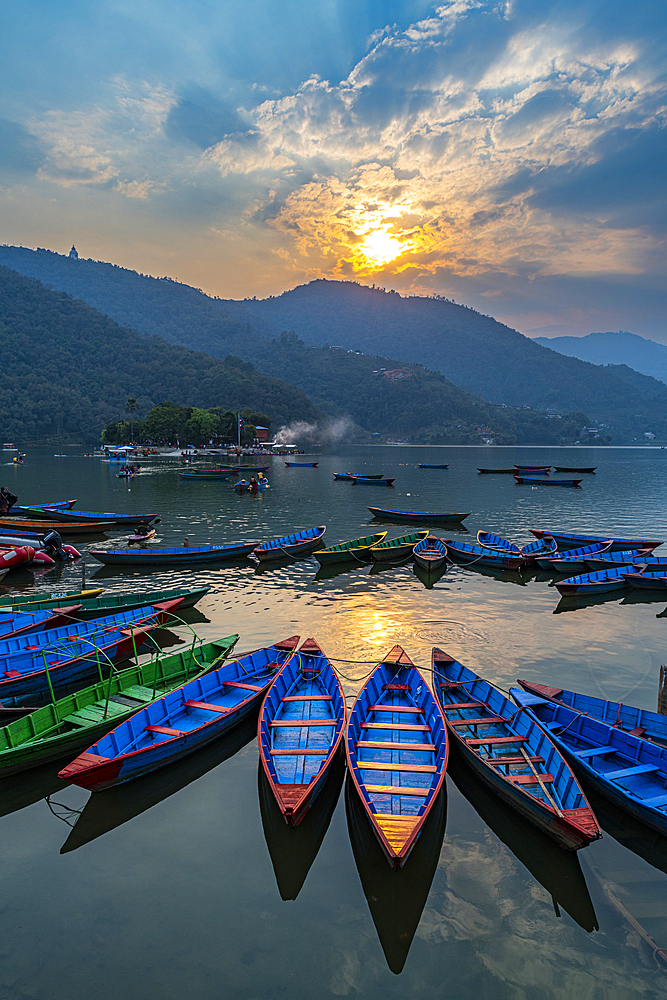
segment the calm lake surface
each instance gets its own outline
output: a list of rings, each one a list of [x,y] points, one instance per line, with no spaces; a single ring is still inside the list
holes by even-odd
[[[605,838],[575,855],[563,852],[498,804],[460,765],[449,768],[447,790],[403,872],[390,871],[340,770],[297,831],[285,827],[260,776],[253,721],[181,764],[95,796],[58,780],[58,764],[0,782],[0,997],[48,1000],[236,997],[251,1000],[324,997],[403,998],[588,998],[667,997],[667,967],[653,951],[667,948],[667,842],[600,803]],[[23,467],[3,467],[3,482],[27,504],[77,496],[79,510],[159,512],[158,541],[168,546],[266,538],[324,523],[328,545],[388,527],[390,538],[411,529],[373,522],[366,506],[473,512],[457,534],[474,542],[477,529],[491,530],[524,545],[531,527],[667,539],[667,451],[650,449],[494,449],[381,447],[347,447],[312,457],[318,469],[288,469],[281,458],[268,459],[271,489],[256,497],[236,495],[229,482],[199,483],[179,480],[177,460],[149,460],[131,484],[117,477],[118,467],[64,448],[69,457],[56,459],[48,450],[29,449]],[[351,696],[383,653],[399,642],[419,667],[428,668],[434,644],[505,689],[521,676],[655,709],[660,664],[667,661],[667,602],[621,593],[588,607],[562,605],[548,580],[452,568],[429,590],[410,564],[374,571],[365,565],[326,575],[312,558],[260,570],[252,561],[180,572],[118,571],[85,555],[85,582],[116,592],[210,583],[212,592],[187,616],[199,635],[208,639],[239,632],[238,653],[296,634],[315,637],[339,670]],[[511,476],[479,476],[477,466],[506,467],[516,463],[598,466],[580,490],[517,486]],[[79,589],[83,571],[81,562],[47,574],[13,573],[0,587]],[[332,481],[333,470],[396,476],[393,490]],[[76,544],[82,551],[126,536],[120,533]],[[450,462],[448,470],[418,470],[418,462]]]

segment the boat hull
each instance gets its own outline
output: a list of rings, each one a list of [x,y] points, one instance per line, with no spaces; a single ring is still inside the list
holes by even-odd
[[[375,518],[389,520],[398,523],[407,523],[430,522],[439,523],[443,522],[460,523],[470,515],[470,512],[464,513],[442,512],[422,512],[393,510],[374,507],[366,508],[372,513]]]
[[[325,525],[318,528],[288,536],[283,536],[271,543],[265,543],[254,548],[253,552],[260,562],[266,562],[288,557],[297,558],[311,553],[318,548],[326,529]]]
[[[257,543],[252,542],[223,546],[199,547],[188,547],[169,549],[149,548],[136,550],[132,549],[115,550],[93,549],[89,553],[99,561],[106,565],[158,566],[163,565],[188,565],[241,558],[249,555],[255,550]]]
[[[387,534],[385,530],[363,538],[357,539],[352,542],[322,550],[315,551],[313,556],[323,565],[327,565],[351,561],[368,561],[371,557],[369,551],[371,547],[383,541]]]
[[[398,539],[394,539],[382,542],[369,550],[373,561],[380,562],[394,561],[409,558],[413,553],[414,548],[418,542],[424,540],[428,535],[428,531],[414,532],[408,536],[402,536]]]

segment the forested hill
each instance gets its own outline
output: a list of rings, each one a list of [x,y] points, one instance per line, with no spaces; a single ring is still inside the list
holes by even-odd
[[[657,410],[667,405],[667,393],[663,384],[648,376],[638,377],[623,365],[602,367],[554,352],[491,318],[441,298],[409,297],[349,282],[317,280],[272,298],[225,303],[235,316],[274,323],[277,327],[292,330],[308,343],[336,345],[350,349],[389,354],[441,371],[449,380],[493,402],[529,406],[543,410],[553,406],[562,411],[584,410],[595,418],[615,426],[615,440],[619,440],[622,426],[626,436],[653,429],[644,423],[654,421]]]
[[[76,296],[123,324],[221,358],[234,353],[262,370],[296,385],[330,413],[346,411],[363,427],[403,436],[429,436],[436,410],[447,427],[456,428],[456,410],[489,399],[498,404],[528,405],[542,411],[552,406],[561,413],[580,412],[606,425],[603,432],[617,444],[631,442],[650,430],[660,438],[667,437],[667,386],[620,365],[602,368],[550,351],[488,317],[441,299],[408,298],[347,282],[316,281],[275,298],[234,302],[211,298],[198,290],[165,278],[153,278],[112,265],[90,260],[74,260],[49,251],[0,246],[0,262]],[[413,382],[412,394],[399,408],[395,405],[405,389],[392,395],[378,390],[370,375],[373,369],[398,367],[419,362],[447,377],[431,376],[427,395],[420,396]],[[552,435],[526,416],[498,417],[492,427],[516,428],[518,441],[551,443]],[[347,361],[320,353],[298,339],[367,352],[372,357]],[[475,418],[469,408],[457,423],[491,425],[488,406]],[[286,351],[280,330],[298,331]],[[473,392],[478,398],[473,401],[461,387]]]
[[[533,338],[535,342],[565,355],[587,361],[597,365],[626,365],[638,372],[667,383],[667,346],[625,331],[592,333],[582,337]]]
[[[85,304],[0,265],[0,426],[5,440],[26,441],[71,434],[87,441],[99,441],[102,427],[123,412],[129,395],[137,398],[143,416],[155,404],[167,400],[203,408],[219,406],[237,411],[247,407],[267,413],[275,426],[295,420],[317,420],[322,414],[305,394],[279,380],[256,371],[250,363],[231,357],[221,360],[125,328]]]

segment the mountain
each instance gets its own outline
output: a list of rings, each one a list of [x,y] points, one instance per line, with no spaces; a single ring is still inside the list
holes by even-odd
[[[551,338],[539,337],[533,338],[534,342],[567,356],[572,357],[598,365],[626,365],[638,372],[667,383],[667,346],[625,331],[594,333],[581,337],[561,337]]]
[[[82,299],[119,322],[221,358],[231,353],[251,362],[259,369],[296,385],[329,414],[347,413],[364,428],[430,440],[434,414],[454,432],[458,424],[488,426],[528,443],[549,443],[554,437],[538,420],[522,415],[487,417],[481,410],[478,418],[451,419],[457,406],[488,399],[497,405],[589,414],[617,444],[640,439],[646,430],[667,438],[667,386],[621,365],[602,368],[553,352],[490,318],[440,298],[406,297],[350,282],[315,281],[270,299],[234,301],[217,299],[167,278],[154,278],[99,261],[71,259],[49,251],[0,246],[0,262]],[[394,406],[402,392],[376,392],[372,371],[407,366],[412,366],[414,378],[425,364],[437,402],[432,412],[421,414],[422,399],[414,382],[401,407]],[[368,354],[365,359],[333,362],[326,344]],[[294,332],[289,351],[285,346],[287,331]],[[441,388],[434,390],[436,376]]]
[[[88,441],[99,441],[102,427],[123,412],[129,395],[137,398],[142,415],[160,401],[172,400],[187,406],[207,408],[217,406],[238,411],[247,407],[264,412],[277,424],[298,420],[318,421],[322,413],[304,393],[279,380],[255,370],[250,363],[231,356],[222,361],[185,348],[172,346],[156,336],[146,336],[122,326],[65,293],[52,291],[39,282],[0,265],[0,425],[5,440],[36,440],[53,436],[76,435]]]

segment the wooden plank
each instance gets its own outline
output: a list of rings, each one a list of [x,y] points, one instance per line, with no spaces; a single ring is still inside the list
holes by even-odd
[[[302,702],[325,701],[331,701],[334,696],[330,695],[289,696],[285,696],[280,699],[283,702]]]
[[[254,691],[261,691],[263,686],[259,686],[236,681],[223,681],[224,685],[226,686]]]
[[[429,725],[409,724],[362,722],[360,728],[365,729],[395,730],[404,731],[412,731],[431,732]]]
[[[485,725],[493,725],[503,723],[508,723],[509,720],[505,717],[497,716],[491,716],[486,718],[482,717],[456,720],[447,720],[449,724],[454,727],[478,726]]]
[[[426,797],[430,791],[431,786],[422,788],[401,786],[372,785],[366,784],[364,787],[368,793],[377,794],[383,794],[407,796],[415,796]]]
[[[186,700],[181,703],[186,707],[205,710],[226,715],[231,709],[231,708],[193,700]]]
[[[284,755],[300,756],[303,755],[314,755],[316,754],[325,755],[329,753],[331,746],[326,748],[318,749],[301,749],[297,748],[293,749],[282,749],[270,750],[271,756]]]
[[[465,740],[467,746],[471,747],[493,745],[519,743],[523,743],[527,741],[527,737],[512,736],[510,737],[493,737],[469,739]]]
[[[368,711],[383,712],[397,712],[402,713],[423,714],[422,709],[412,706],[392,706],[376,704],[369,707]]]
[[[269,727],[298,727],[311,726],[320,727],[337,725],[337,719],[329,719],[327,720],[294,720],[283,721],[279,720],[270,722]]]
[[[501,765],[505,766],[518,765],[525,766],[527,760],[522,756],[509,756],[507,757],[496,757],[480,758],[486,762],[495,766]],[[545,764],[544,758],[537,756],[531,756],[527,759],[532,763]]]
[[[434,765],[422,765],[412,764],[371,762],[357,760],[359,769],[364,770],[401,771],[411,772],[436,773],[438,768]]]
[[[601,775],[608,780],[615,780],[626,777],[657,772],[661,769],[656,766],[646,764],[642,765],[641,764],[630,767],[610,772],[600,772]]]
[[[455,710],[459,710],[477,708],[481,708],[485,706],[485,703],[481,702],[461,702],[459,703],[449,703],[443,704],[444,711]]]
[[[601,756],[609,753],[618,751],[618,748],[609,745],[602,747],[595,747],[579,751],[580,750],[574,750],[572,751],[579,759],[584,759],[600,755]]]
[[[508,781],[512,782],[513,784],[526,785],[537,785],[541,782],[546,784],[554,781],[555,780],[553,776],[549,774],[539,774],[539,782],[536,775],[530,774],[525,775],[505,775]]]
[[[184,731],[169,728],[160,726],[149,725],[144,728],[146,732],[162,734],[172,736],[181,736],[186,735]]]
[[[437,749],[434,744],[426,743],[421,744],[417,743],[402,743],[395,741],[384,742],[378,741],[364,741],[360,740],[357,744],[358,748],[401,750],[435,752]]]

